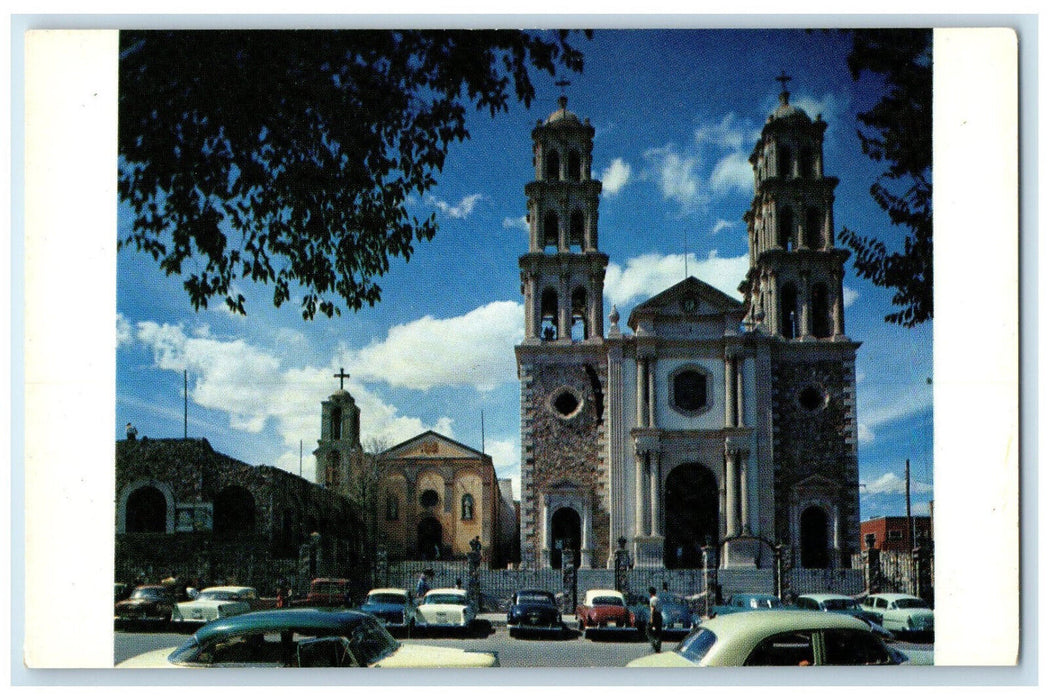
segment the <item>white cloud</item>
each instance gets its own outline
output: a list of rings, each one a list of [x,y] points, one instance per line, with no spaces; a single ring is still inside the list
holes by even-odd
[[[514,228],[529,232],[529,225],[526,216],[523,215],[515,218],[509,217],[505,217],[502,224],[504,228]]]
[[[740,222],[734,222],[723,219],[719,219],[712,228],[710,235],[713,236],[718,234],[725,229],[733,228]]]
[[[602,193],[611,196],[616,194],[628,183],[631,173],[631,166],[620,158],[616,158],[607,169],[604,170],[601,175],[602,187]]]
[[[382,381],[392,386],[424,390],[439,386],[473,386],[483,391],[492,389],[502,383],[516,381],[516,369],[513,347],[523,339],[523,305],[517,302],[503,301],[488,304],[459,317],[438,319],[429,316],[391,328],[384,340],[374,342],[365,348],[347,353],[345,360],[348,371],[362,381]]]
[[[695,140],[700,145],[711,144],[723,150],[737,151],[751,148],[761,133],[740,122],[734,113],[729,113],[723,117],[721,122],[705,124],[697,128],[694,134]]]
[[[857,438],[859,444],[868,444],[874,441],[875,435],[866,424],[862,423],[858,425]]]
[[[859,292],[847,286],[843,286],[843,304],[845,308],[849,308],[859,297]]]
[[[449,205],[447,202],[437,199],[431,195],[427,195],[427,201],[441,211],[442,213],[451,218],[462,219],[470,215],[478,202],[485,197],[481,194],[472,194],[464,197],[455,205]]]
[[[319,398],[331,393],[335,366],[285,368],[280,357],[240,340],[222,340],[206,334],[206,329],[197,329],[198,336],[187,335],[182,327],[146,321],[136,324],[136,339],[153,351],[155,367],[180,373],[185,369],[191,376],[190,399],[195,405],[227,414],[231,429],[252,433],[274,428],[288,449],[273,465],[294,473],[299,471],[299,442],[303,442],[303,475],[310,479],[314,466],[312,452],[317,436],[319,417]],[[361,409],[361,431],[363,440],[376,437],[395,445],[430,428],[454,438],[452,419],[440,416],[432,426],[417,417],[403,415],[352,376],[347,387]]]
[[[128,345],[132,340],[132,332],[130,323],[122,313],[118,313],[116,317],[116,340],[118,347]]]
[[[840,101],[834,94],[828,93],[821,98],[804,95],[800,96],[792,96],[792,103],[801,108],[814,120],[819,116],[830,125],[839,123]]]
[[[722,158],[715,166],[710,177],[710,187],[717,194],[722,195],[736,192],[753,193],[754,183],[753,169],[746,154],[740,151],[731,153]]]
[[[906,482],[904,478],[892,472],[888,472],[871,481],[867,481],[861,488],[864,495],[878,495],[882,494],[899,495],[906,493]],[[928,494],[933,492],[932,485],[912,479],[910,489],[912,495]]]
[[[657,181],[664,199],[676,201],[680,204],[683,213],[689,212],[707,200],[701,191],[701,180],[698,172],[699,158],[693,155],[686,155],[676,152],[672,145],[661,148],[651,149],[645,152],[644,156],[654,174],[649,176]]]
[[[610,263],[606,271],[604,291],[607,299],[622,310],[625,305],[632,301],[642,301],[661,292],[684,279],[685,257],[680,254],[665,255],[647,254],[628,260],[625,269],[616,263]],[[719,258],[716,251],[712,251],[707,259],[699,260],[692,254],[688,254],[688,271],[690,276],[694,276],[736,299],[741,299],[737,287],[745,276],[749,265],[749,260],[746,254],[736,258]]]
[[[485,452],[491,456],[493,460],[493,467],[499,472],[504,472],[509,467],[518,467],[520,459],[520,451],[517,440],[511,438],[504,440],[487,440],[485,447]]]

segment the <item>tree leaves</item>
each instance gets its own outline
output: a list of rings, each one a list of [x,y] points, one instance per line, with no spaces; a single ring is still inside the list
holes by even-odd
[[[377,303],[382,295],[377,279],[388,271],[390,257],[410,260],[415,244],[437,235],[436,218],[419,221],[405,209],[409,197],[427,192],[436,182],[450,144],[470,137],[465,125],[467,102],[494,115],[508,109],[512,81],[513,96],[528,107],[535,95],[530,69],[553,75],[559,66],[580,72],[583,55],[569,43],[570,31],[542,35],[512,31],[368,31],[244,31],[120,32],[119,194],[134,212],[131,232],[117,243],[150,254],[164,274],[181,276],[191,305],[198,311],[218,296],[237,313],[245,313],[243,296],[231,291],[235,280],[244,279],[273,286],[273,303],[279,307],[301,291],[302,316],[309,319]]]
[[[863,128],[857,130],[863,152],[876,162],[885,162],[886,168],[871,188],[871,194],[879,206],[888,213],[892,224],[909,228],[901,252],[890,252],[882,242],[847,229],[841,230],[840,239],[856,253],[854,266],[858,274],[878,286],[893,289],[892,303],[899,308],[884,318],[888,322],[910,327],[933,318],[933,274],[932,209],[932,89],[931,30],[889,29],[852,30],[854,47],[848,58],[848,66],[855,80],[865,71],[881,74],[885,82],[885,93],[873,108],[857,116]]]

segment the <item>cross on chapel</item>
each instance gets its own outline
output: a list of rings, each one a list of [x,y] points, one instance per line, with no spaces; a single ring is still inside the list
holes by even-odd
[[[344,390],[343,384],[345,379],[350,377],[350,375],[344,372],[344,368],[340,367],[340,372],[332,376],[340,379],[340,390]]]
[[[781,82],[783,91],[787,91],[787,83],[793,78],[785,74],[785,71],[781,71],[781,75],[774,79]]]

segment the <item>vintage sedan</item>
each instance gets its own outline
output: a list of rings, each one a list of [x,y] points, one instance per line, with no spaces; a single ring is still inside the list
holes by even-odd
[[[682,636],[700,623],[700,616],[694,613],[689,602],[685,597],[665,591],[658,593],[661,608],[663,636]],[[629,595],[628,600],[628,606],[635,615],[635,624],[639,630],[644,630],[648,626],[650,602],[648,596],[636,595]]]
[[[115,604],[115,625],[134,623],[166,623],[170,620],[176,601],[173,589],[163,584],[137,586],[127,599],[119,601]]]
[[[934,612],[925,601],[915,596],[897,593],[878,593],[868,595],[864,598],[860,608],[876,616],[877,622],[890,631],[897,634],[919,634],[932,635],[934,631]]]
[[[564,633],[562,616],[554,595],[548,591],[537,589],[521,589],[513,595],[507,617],[507,628],[509,636],[515,637],[522,633],[548,633],[560,635]]]
[[[410,637],[414,629],[416,617],[416,609],[408,590],[397,588],[379,588],[369,591],[364,602],[358,609],[373,616],[390,631],[402,631]]]
[[[176,604],[172,612],[171,621],[176,624],[201,624],[225,617],[242,614],[259,607],[259,597],[255,588],[239,586],[217,586],[203,589],[193,600]]]
[[[437,668],[491,667],[499,665],[497,655],[489,652],[472,652],[456,649],[400,643],[371,616],[357,611],[288,608],[255,612],[215,621],[202,627],[183,645],[150,652],[122,661],[117,668],[170,668],[329,667]]]
[[[577,607],[576,612],[579,629],[585,638],[590,638],[595,631],[637,634],[637,623],[635,614],[629,610],[623,594],[617,590],[605,589],[592,589],[587,591],[582,604]]]
[[[705,621],[682,641],[675,650],[645,656],[628,663],[627,667],[769,666],[932,665],[932,652],[917,650],[904,652],[890,646],[870,631],[865,622],[843,614],[793,610],[768,610],[736,615],[721,616]]]
[[[477,609],[469,599],[465,590],[456,588],[439,588],[428,591],[417,607],[415,630],[447,630],[463,632],[470,631],[477,614]]]
[[[850,615],[868,623],[870,629],[884,639],[892,640],[895,636],[879,623],[876,615],[863,610],[857,600],[847,595],[832,593],[812,593],[799,596],[795,602],[798,609],[832,612]]]

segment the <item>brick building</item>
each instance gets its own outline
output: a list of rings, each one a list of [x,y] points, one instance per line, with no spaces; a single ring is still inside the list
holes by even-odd
[[[224,581],[256,586],[265,594],[270,594],[278,578],[301,579],[312,574],[345,576],[359,570],[366,556],[360,512],[349,499],[275,467],[253,466],[213,450],[206,439],[141,439],[116,442],[116,531],[115,580],[131,581],[143,574],[148,581],[171,574],[207,582]]]
[[[701,548],[708,542],[721,542],[720,565],[731,568],[770,568],[775,560],[766,542],[786,543],[788,562],[803,568],[847,567],[860,531],[854,359],[860,344],[845,336],[842,280],[847,251],[834,247],[833,193],[838,180],[823,173],[823,137],[827,124],[791,104],[785,89],[751,154],[756,194],[746,214],[750,268],[740,287],[742,303],[691,276],[633,308],[624,330],[613,305],[605,334],[603,287],[608,257],[598,249],[598,207],[601,183],[591,175],[594,128],[567,109],[567,101],[532,130],[534,180],[526,185],[529,249],[518,259],[525,313],[525,338],[515,349],[521,389],[521,549],[523,566],[561,568],[563,550],[571,550],[582,568],[609,566],[618,538],[627,538],[636,567],[694,568],[700,565]]]
[[[865,539],[868,534],[874,534],[874,548],[883,551],[892,551],[909,552],[914,548],[909,530],[906,516],[885,516],[864,521],[860,523],[860,547],[862,551],[868,549]],[[915,540],[932,543],[932,533],[931,516],[912,516]]]

